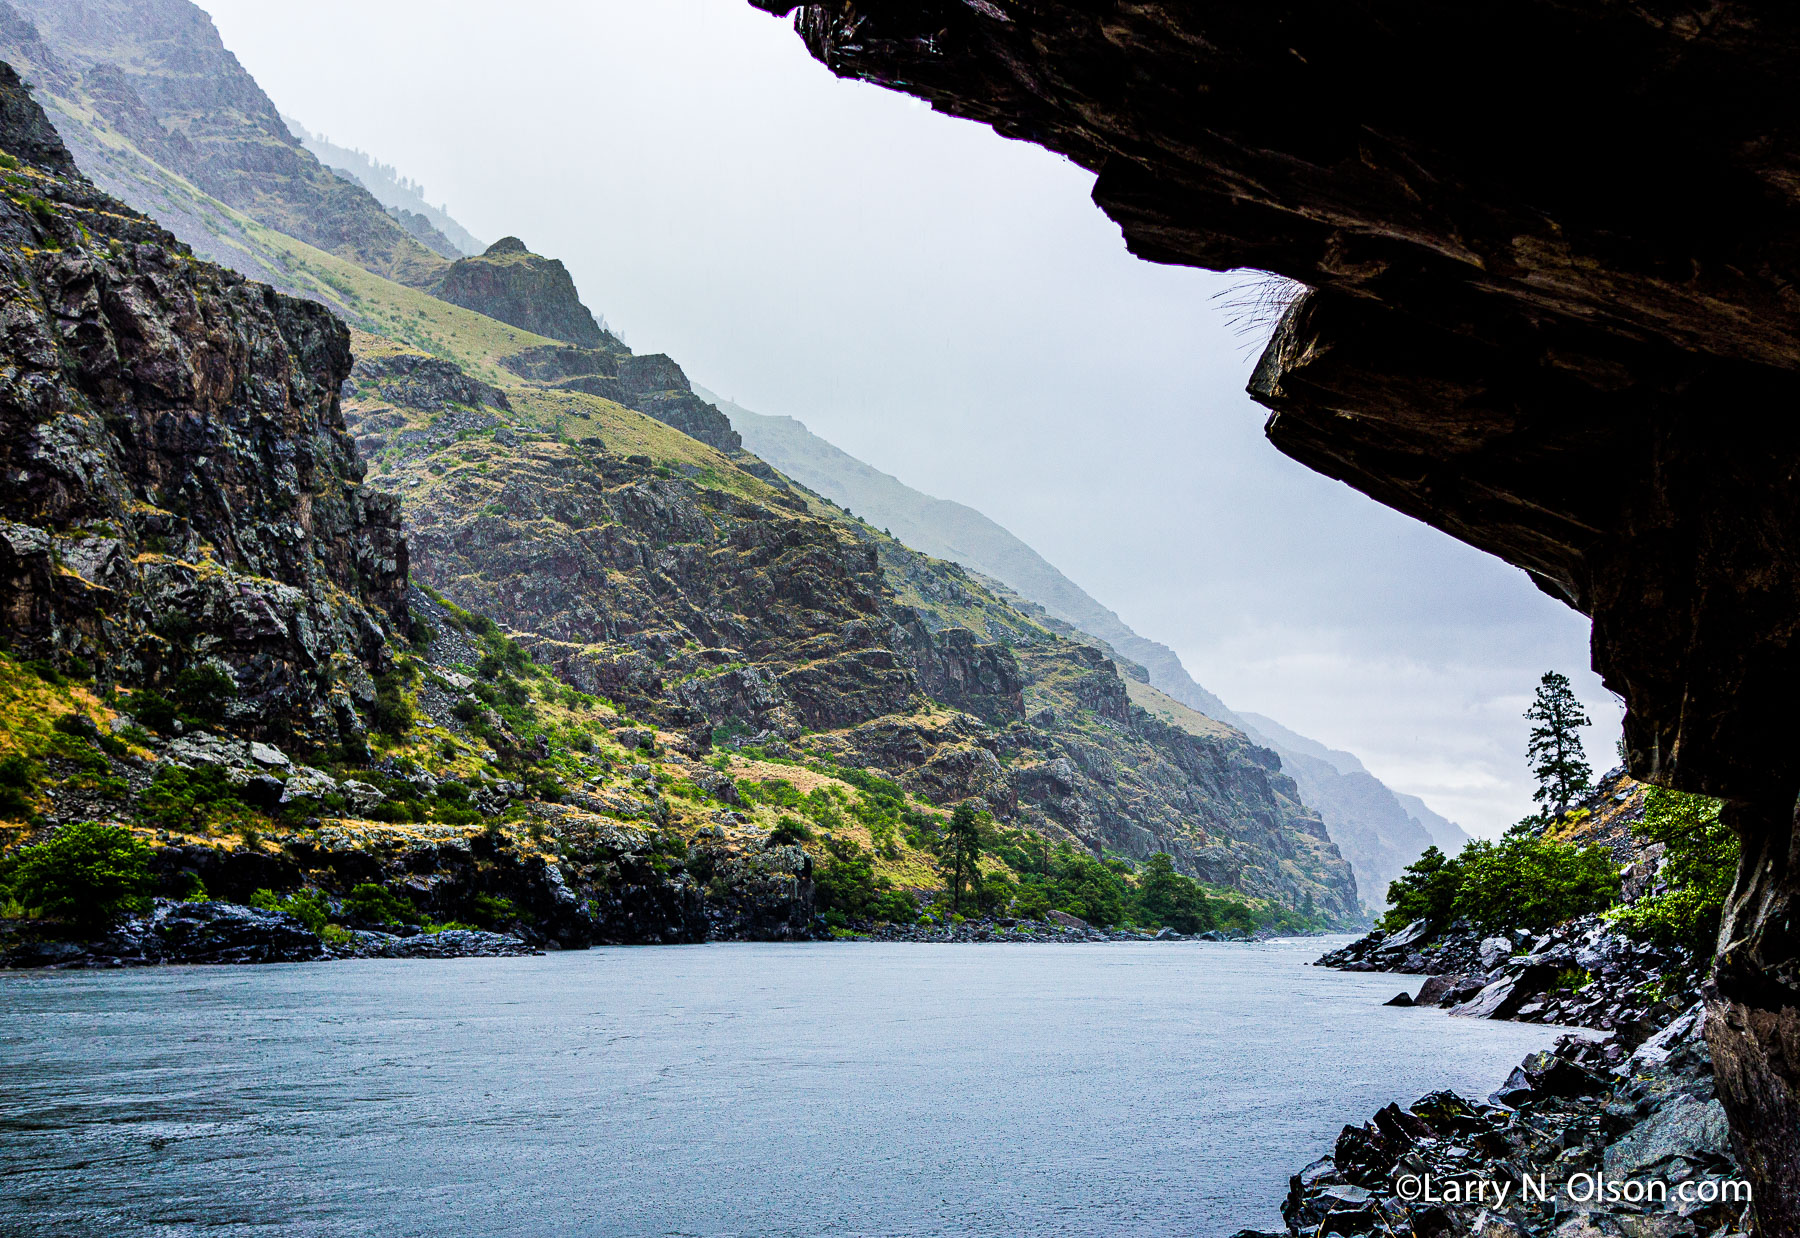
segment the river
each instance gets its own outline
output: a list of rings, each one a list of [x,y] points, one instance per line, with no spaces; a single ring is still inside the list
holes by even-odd
[[[410,1237],[581,1236],[1223,1236],[1246,1226],[1277,1227],[1287,1176],[1328,1149],[1341,1125],[1442,1086],[1484,1097],[1522,1056],[1555,1040],[1555,1030],[1381,1006],[1407,980],[1305,967],[1330,940],[1257,944],[1013,945],[749,944],[597,950],[510,960],[397,961],[0,975],[0,1234]]]

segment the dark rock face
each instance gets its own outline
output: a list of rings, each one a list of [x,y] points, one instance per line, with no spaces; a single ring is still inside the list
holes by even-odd
[[[11,967],[104,967],[167,964],[237,964],[311,961],[325,956],[322,940],[290,915],[221,902],[178,902],[160,898],[147,914],[131,917],[105,937],[89,942],[59,941],[28,941],[0,950],[0,965]]]
[[[582,303],[574,283],[562,261],[532,254],[518,237],[508,237],[496,242],[479,256],[460,259],[445,270],[433,293],[442,299],[536,334],[586,348],[601,348],[610,338]]]
[[[565,390],[578,391],[614,401],[652,417],[730,455],[743,467],[762,464],[742,452],[742,438],[721,411],[694,393],[690,382],[681,367],[665,354],[635,355],[620,341],[608,334],[603,347],[567,347],[539,346],[505,358],[505,365],[522,376]],[[758,475],[771,482],[777,481],[773,472],[763,465]]]
[[[331,744],[361,731],[360,708],[373,700],[371,675],[387,665],[386,628],[404,615],[407,560],[395,501],[360,486],[362,470],[342,423],[337,391],[351,367],[347,331],[329,312],[193,259],[159,227],[95,190],[69,162],[10,68],[0,69],[0,147],[37,153],[24,176],[30,195],[0,199],[0,295],[6,303],[0,404],[0,609],[8,645],[21,656],[89,662],[104,681],[153,686],[203,661],[229,672],[236,689],[226,715],[246,731]]]
[[[1788,407],[1800,391],[1800,303],[1791,292],[1800,257],[1793,68],[1800,55],[1800,21],[1793,12],[1731,2],[1708,9],[1543,2],[1441,9],[1398,0],[1357,7],[1298,0],[1258,6],[968,3],[886,0],[827,6],[754,0],[796,18],[812,52],[839,74],[882,83],[1064,153],[1098,174],[1094,200],[1120,223],[1133,252],[1160,262],[1273,271],[1312,289],[1286,312],[1251,385],[1273,412],[1267,433],[1288,455],[1526,569],[1540,586],[1594,618],[1594,666],[1629,703],[1626,730],[1633,775],[1727,799],[1747,843],[1738,892],[1724,930],[1714,1037],[1725,1099],[1758,1181],[1765,1222],[1800,1232],[1800,1139],[1800,1085],[1800,944],[1790,934],[1800,882],[1793,856],[1800,748],[1790,705],[1800,687],[1800,502],[1790,481],[1800,433],[1790,421],[1719,412]]]

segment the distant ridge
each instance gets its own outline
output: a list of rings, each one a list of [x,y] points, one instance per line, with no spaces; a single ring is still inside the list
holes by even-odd
[[[955,562],[994,579],[1053,618],[1097,640],[1147,673],[1150,686],[1200,715],[1236,727],[1279,755],[1306,803],[1320,813],[1332,838],[1357,872],[1360,895],[1371,906],[1382,905],[1387,884],[1429,845],[1454,853],[1469,839],[1464,831],[1413,796],[1401,796],[1374,777],[1353,754],[1328,748],[1260,715],[1237,713],[1193,679],[1172,648],[1141,636],[1018,537],[982,513],[962,503],[926,495],[822,439],[792,417],[761,415],[697,386],[694,390],[726,414],[743,439],[745,448],[788,475],[923,553]]]
[[[432,205],[426,200],[422,186],[402,176],[397,169],[358,149],[343,147],[322,136],[309,132],[300,122],[284,114],[282,118],[304,147],[330,169],[348,177],[371,193],[397,220],[417,237],[450,259],[478,254],[488,247],[448,213],[447,207]],[[407,219],[408,214],[420,217],[449,248],[437,246]]]

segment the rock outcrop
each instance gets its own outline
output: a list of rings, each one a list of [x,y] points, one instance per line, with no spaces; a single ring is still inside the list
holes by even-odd
[[[542,336],[587,349],[618,345],[618,341],[603,329],[580,299],[574,283],[562,261],[533,254],[518,237],[505,237],[489,246],[482,254],[457,260],[445,270],[432,291],[442,299]]]
[[[22,656],[93,669],[103,682],[166,688],[184,673],[210,670],[226,677],[224,714],[252,734],[292,737],[315,747],[355,740],[389,655],[387,629],[405,620],[406,555],[394,500],[363,488],[354,446],[343,428],[337,391],[350,369],[349,334],[329,312],[196,260],[155,224],[99,192],[82,176],[11,69],[0,67],[0,147],[14,163],[0,198],[0,294],[5,300],[5,370],[0,389],[0,608],[9,647]]]
[[[1525,569],[1541,587],[1594,618],[1594,666],[1628,704],[1625,728],[1633,775],[1722,799],[1747,845],[1721,939],[1713,1039],[1723,1095],[1754,1177],[1764,1225],[1800,1233],[1800,953],[1790,926],[1800,908],[1800,867],[1793,862],[1800,745],[1790,704],[1800,686],[1800,505],[1791,482],[1800,434],[1787,420],[1719,412],[1787,407],[1800,391],[1800,304],[1791,291],[1800,259],[1793,68],[1800,59],[1800,21],[1789,11],[1733,2],[1704,8],[1549,2],[1427,10],[1405,0],[1350,7],[1305,0],[1250,6],[868,0],[831,5],[755,0],[796,18],[810,49],[838,74],[884,84],[1065,154],[1097,174],[1094,200],[1120,223],[1132,251],[1159,262],[1272,271],[1309,289],[1286,310],[1250,386],[1272,412],[1268,437],[1292,457]]]

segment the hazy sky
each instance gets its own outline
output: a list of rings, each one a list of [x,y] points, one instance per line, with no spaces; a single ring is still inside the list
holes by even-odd
[[[1587,745],[1598,768],[1613,765],[1619,708],[1587,668],[1587,621],[1533,589],[1524,575],[1286,460],[1260,434],[1264,413],[1242,393],[1259,342],[1242,338],[1223,302],[1245,277],[1152,266],[1128,256],[1116,227],[1090,203],[1091,176],[1063,159],[878,88],[838,81],[808,56],[788,25],[735,0],[308,0],[203,0],[231,47],[282,109],[315,131],[394,164],[482,239],[511,234],[568,264],[585,298],[638,352],[669,352],[695,380],[755,411],[796,416],[823,437],[922,490],[977,506],[1027,541],[1142,633],[1174,646],[1196,678],[1228,702],[1360,755],[1376,774],[1478,832],[1493,833],[1531,809],[1521,713],[1542,670],[1570,673],[1596,721]]]

